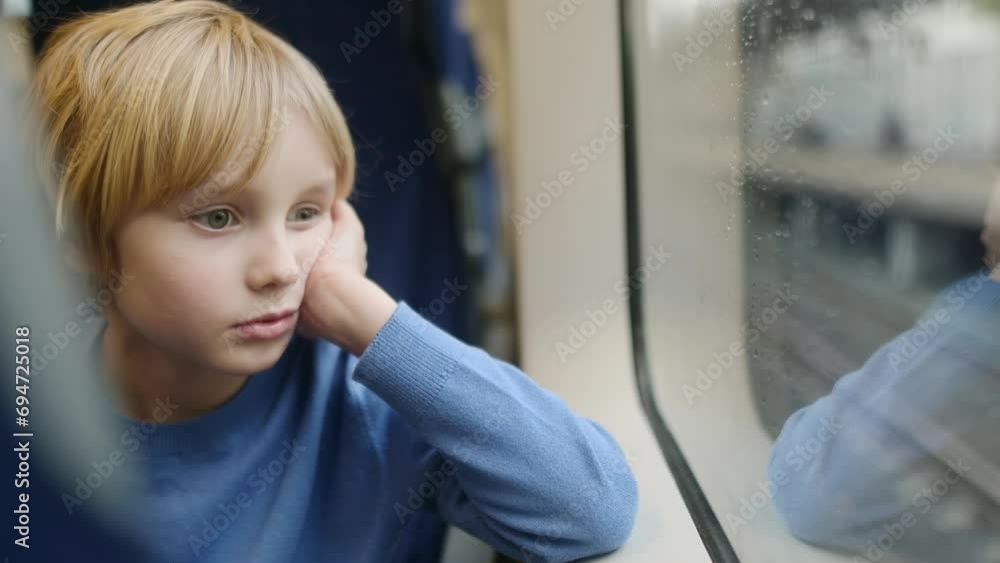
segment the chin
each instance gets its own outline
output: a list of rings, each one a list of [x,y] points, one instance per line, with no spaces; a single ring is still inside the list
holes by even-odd
[[[223,353],[220,364],[220,368],[228,372],[243,375],[250,375],[270,369],[277,363],[287,348],[292,338],[292,334],[277,339],[265,341],[236,341],[227,344],[227,348]]]

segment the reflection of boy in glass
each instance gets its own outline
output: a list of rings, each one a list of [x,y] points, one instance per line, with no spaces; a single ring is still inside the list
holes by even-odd
[[[973,562],[1000,561],[1000,366],[992,354],[1000,323],[1000,268],[992,267],[1000,256],[1000,186],[991,199],[982,238],[987,250],[986,266],[944,290],[913,327],[879,349],[861,368],[839,380],[830,394],[790,416],[777,440],[769,463],[769,479],[776,487],[774,502],[795,537],[814,544],[852,551],[856,561],[891,560],[890,554],[907,560]]]

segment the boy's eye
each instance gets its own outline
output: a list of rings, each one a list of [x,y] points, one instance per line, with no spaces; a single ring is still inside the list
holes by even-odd
[[[309,207],[311,208],[301,208],[297,210],[292,213],[292,221],[307,221],[312,219],[318,215],[319,210]]]
[[[195,216],[195,221],[213,230],[221,230],[229,225],[233,217],[233,213],[225,209],[217,209]]]

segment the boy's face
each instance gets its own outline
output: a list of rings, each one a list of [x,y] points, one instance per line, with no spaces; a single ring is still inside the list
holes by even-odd
[[[196,189],[177,202],[144,213],[129,221],[117,236],[118,266],[135,279],[116,297],[115,305],[128,331],[134,331],[139,341],[207,369],[244,376],[272,367],[285,349],[294,330],[272,339],[250,340],[238,333],[236,325],[266,314],[299,308],[303,299],[304,287],[316,255],[332,231],[331,209],[337,189],[332,161],[317,131],[302,114],[293,115],[277,136],[263,168],[244,191],[235,196],[205,197],[223,190]]]

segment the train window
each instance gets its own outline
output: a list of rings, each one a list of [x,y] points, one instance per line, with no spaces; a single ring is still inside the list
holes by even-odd
[[[994,353],[1000,321],[1000,274],[994,259],[1000,251],[1000,177],[995,166],[1000,136],[1000,2],[993,0],[642,0],[623,3],[627,110],[630,132],[631,265],[644,284],[636,309],[640,377],[644,377],[691,507],[702,503],[701,531],[718,561],[1000,561],[1000,365]],[[664,269],[668,275],[642,276],[648,268]]]

